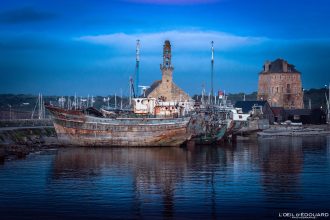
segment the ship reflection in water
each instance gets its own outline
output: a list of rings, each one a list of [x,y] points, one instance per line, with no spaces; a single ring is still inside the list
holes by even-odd
[[[330,137],[310,137],[304,138],[263,139],[253,142],[238,142],[236,146],[212,147],[200,146],[181,148],[60,148],[57,152],[31,155],[25,160],[6,162],[0,169],[0,212],[6,219],[11,217],[32,219],[36,216],[49,219],[87,219],[92,218],[103,219],[122,218],[173,219],[204,219],[217,218],[234,219],[249,218],[253,219],[270,218],[277,219],[280,212],[329,212],[330,202]]]

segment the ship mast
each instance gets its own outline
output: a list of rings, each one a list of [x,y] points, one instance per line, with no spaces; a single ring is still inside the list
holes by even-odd
[[[35,118],[34,117],[34,114],[37,107],[38,107],[38,119],[44,119],[45,117],[45,110],[43,97],[41,93],[39,93],[38,96],[36,104],[32,112],[31,119]],[[10,107],[10,120],[11,118],[11,105]]]
[[[129,92],[130,90],[129,96],[130,94],[129,101],[129,105],[133,104],[132,103],[132,98],[134,97],[135,99],[136,95],[135,90],[133,83],[134,83],[132,78],[130,75],[129,82]]]
[[[202,87],[202,101],[201,99],[202,105],[205,105],[205,99],[204,101],[205,93],[205,86],[203,82]]]
[[[136,42],[136,60],[135,75],[135,88],[138,88],[139,82],[139,70],[140,54],[140,42],[139,38]],[[136,93],[137,97],[139,94],[138,95],[138,90],[136,90],[137,92],[136,91],[137,95]]]
[[[212,96],[214,95],[213,86],[214,70],[214,49],[213,45],[214,43],[215,42],[211,41],[211,53],[212,51],[211,60],[211,97],[210,99],[212,103]],[[210,104],[212,104],[211,102]]]
[[[117,109],[117,97],[115,92],[115,109]]]
[[[123,97],[122,92],[123,94],[122,90],[123,89],[120,90],[121,94],[120,101],[121,99],[120,106],[121,111],[123,108]]]
[[[131,106],[132,96],[132,89],[131,80],[131,76],[129,79],[129,106]]]

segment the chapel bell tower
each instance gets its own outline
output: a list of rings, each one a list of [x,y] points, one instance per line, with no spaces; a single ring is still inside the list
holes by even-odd
[[[174,69],[171,64],[171,45],[169,40],[166,40],[163,46],[163,64],[159,66],[162,72],[162,82],[167,84],[171,84],[173,80],[172,77],[173,69]]]

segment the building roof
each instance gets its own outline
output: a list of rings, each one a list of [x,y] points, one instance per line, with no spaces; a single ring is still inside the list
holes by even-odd
[[[247,113],[252,110],[252,109],[254,105],[261,106],[265,106],[267,102],[268,101],[238,101],[235,103],[235,107],[238,108],[242,108],[243,113]]]
[[[286,109],[284,110],[287,115],[309,115],[311,114],[311,110],[309,109]]]
[[[148,89],[146,90],[145,95],[147,98],[153,90],[159,86],[159,84],[163,81],[161,80],[156,80],[158,81],[154,81]]]
[[[281,73],[285,72],[300,73],[295,67],[294,65],[288,63],[283,59],[282,59],[279,58],[274,61],[269,63],[269,71],[267,71],[265,72],[272,73]],[[283,68],[283,64],[286,63],[287,63],[287,70],[286,72]]]

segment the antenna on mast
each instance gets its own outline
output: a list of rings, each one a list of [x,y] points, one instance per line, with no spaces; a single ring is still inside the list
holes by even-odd
[[[135,88],[138,88],[139,82],[139,70],[140,54],[140,42],[139,38],[136,42],[136,60],[135,75]],[[138,96],[138,90],[136,95]]]
[[[211,60],[211,96],[214,96],[213,95],[213,86],[214,70],[214,45],[213,47],[214,42],[212,40],[211,43],[211,53],[212,51]],[[210,101],[211,100],[212,103],[212,97],[211,97]]]
[[[144,98],[146,95],[146,91],[149,87],[150,89],[150,86],[146,86],[140,85],[139,87],[141,88],[141,92],[143,95]]]

